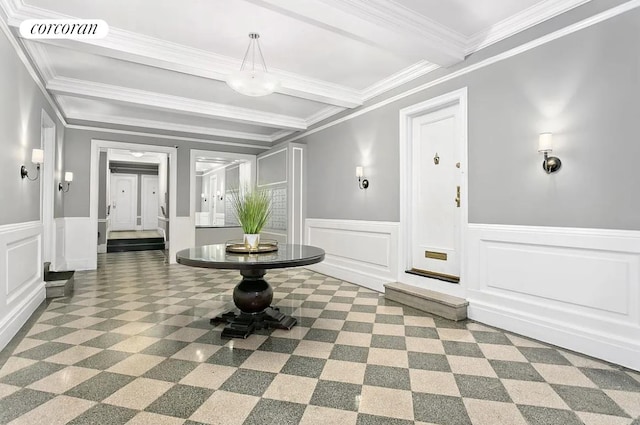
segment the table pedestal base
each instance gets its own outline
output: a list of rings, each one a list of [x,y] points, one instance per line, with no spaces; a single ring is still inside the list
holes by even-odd
[[[270,307],[259,313],[241,313],[228,312],[210,320],[211,324],[227,323],[220,336],[225,339],[238,338],[246,338],[256,330],[265,329],[269,328],[290,330],[297,322],[295,318],[286,315],[280,312],[277,307]]]
[[[210,320],[211,324],[227,323],[222,333],[222,338],[246,338],[256,330],[268,328],[286,329],[290,330],[298,321],[294,318],[281,313],[277,307],[270,307],[273,297],[273,290],[264,277],[266,270],[262,269],[253,269],[249,270],[241,270],[242,279],[234,289],[233,294],[234,303],[240,312],[228,312]]]

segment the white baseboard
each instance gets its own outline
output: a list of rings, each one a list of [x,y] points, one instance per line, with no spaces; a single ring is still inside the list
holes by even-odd
[[[467,298],[470,304],[469,317],[478,321],[631,368],[640,371],[640,232],[628,231],[471,224],[469,228],[469,253]]]
[[[42,237],[43,227],[40,221],[0,226],[0,280],[0,349],[4,348],[45,298],[45,289],[43,280],[42,243]]]
[[[86,236],[94,232],[97,232],[97,228],[92,228],[91,222],[89,217],[65,217],[65,256],[66,268],[69,270],[95,270],[97,267],[97,260],[95,254],[98,248],[92,244],[93,239]]]
[[[385,283],[396,281],[398,270],[397,265],[398,223],[348,220],[305,219],[305,244],[317,246],[325,250],[325,260],[308,268],[324,274],[378,291],[383,292]]]

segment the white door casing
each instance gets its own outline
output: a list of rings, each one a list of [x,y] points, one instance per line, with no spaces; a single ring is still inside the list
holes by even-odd
[[[158,190],[158,176],[150,175],[142,175],[141,189],[142,191],[141,202],[142,226],[143,230],[156,230],[158,227]]]
[[[454,91],[402,109],[399,114],[400,186],[400,225],[398,239],[398,270],[397,281],[403,283],[436,291],[459,297],[466,297],[467,256],[465,251],[468,227],[467,189],[468,185],[467,164],[467,87]],[[458,108],[457,122],[458,126],[457,148],[460,164],[460,202],[458,228],[460,233],[458,250],[459,256],[460,284],[458,285],[431,278],[413,275],[405,272],[412,268],[413,254],[413,236],[415,223],[413,219],[414,185],[414,168],[413,121],[425,115],[453,106]],[[453,191],[447,198],[455,204],[456,192],[454,187]],[[431,152],[429,160],[432,166],[435,152]],[[426,255],[422,250],[422,256]]]
[[[111,175],[111,230],[117,231],[130,230],[136,230],[137,218],[137,175],[125,174],[114,174]]]
[[[54,196],[56,187],[55,178],[55,160],[56,138],[56,127],[54,122],[44,110],[41,111],[41,146],[44,151],[44,163],[42,166],[42,176],[40,180],[42,197],[41,212],[41,217],[43,224],[43,262],[52,262],[52,269],[57,270],[55,262],[56,257],[55,253],[55,241],[54,204]]]
[[[412,122],[413,148],[412,162],[413,177],[411,215],[412,228],[411,259],[410,268],[456,278],[460,276],[459,250],[460,246],[460,208],[458,199],[461,186],[459,143],[457,143],[459,130],[458,104],[415,117]]]
[[[215,218],[217,211],[217,205],[218,201],[217,196],[217,175],[213,175],[209,176],[209,180],[210,178],[209,185],[209,216],[211,225],[215,225]]]

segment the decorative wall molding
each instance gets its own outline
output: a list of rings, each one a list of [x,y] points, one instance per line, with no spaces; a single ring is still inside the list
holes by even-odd
[[[640,232],[634,231],[469,224],[469,275],[467,279],[467,297],[470,304],[469,315],[472,319],[635,369],[640,371]]]
[[[284,153],[284,158],[283,165],[286,169],[287,164],[288,152],[288,148],[285,147],[281,149],[272,151],[261,155],[257,157],[256,164],[256,184],[260,187],[266,187],[270,186],[283,184],[287,183],[288,179],[287,174],[285,170],[285,179],[281,181],[272,182],[265,184],[259,184],[260,180],[260,161],[275,155],[279,154]]]
[[[397,258],[399,223],[349,220],[335,220],[306,218],[305,223],[305,234],[304,243],[322,248],[326,254],[323,262],[307,267],[315,271],[343,280],[355,283],[380,292],[384,291],[383,284],[396,281],[398,270]]]
[[[345,110],[346,108],[335,106],[329,106],[322,109],[317,112],[306,118],[306,123],[308,127],[324,120],[332,116]],[[281,139],[287,136],[289,134],[280,134],[276,140]]]
[[[41,221],[21,223],[0,226],[0,280],[0,350],[6,346],[45,298],[45,289],[43,279],[42,246],[42,237],[43,227]]]

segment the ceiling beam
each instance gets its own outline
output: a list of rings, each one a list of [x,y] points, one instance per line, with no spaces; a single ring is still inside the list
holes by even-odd
[[[252,3],[342,35],[386,50],[415,61],[426,60],[433,64],[445,67],[463,61],[465,54],[466,42],[465,37],[438,23],[420,15],[390,0],[246,0]]]
[[[78,121],[85,123],[88,122],[138,128],[149,130],[149,129],[167,132],[206,136],[224,137],[238,139],[247,142],[260,142],[272,143],[275,138],[271,135],[264,135],[202,127],[135,118],[103,114],[96,114],[70,109],[66,109],[64,113],[71,125],[76,125]],[[262,147],[259,145],[252,145],[252,147]]]
[[[57,95],[61,95],[108,101],[114,103],[123,104],[201,117],[288,130],[305,130],[307,126],[306,120],[300,118],[210,102],[147,91],[63,77],[56,77],[46,83],[47,90]]]

